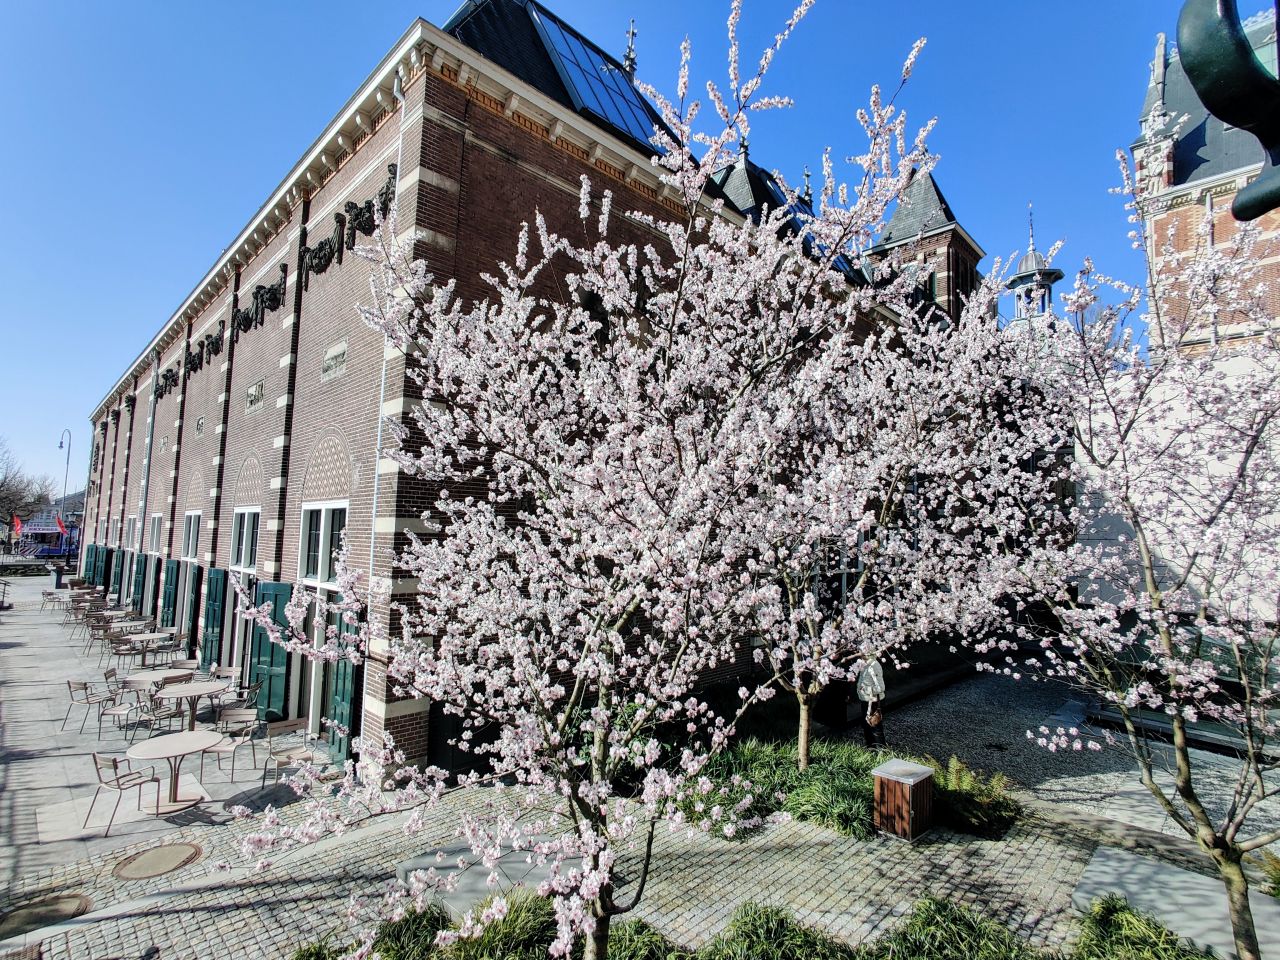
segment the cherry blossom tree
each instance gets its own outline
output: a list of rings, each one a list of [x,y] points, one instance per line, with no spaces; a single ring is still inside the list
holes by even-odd
[[[554,898],[560,955],[581,935],[588,958],[605,958],[611,921],[641,901],[659,829],[736,833],[751,799],[730,806],[703,772],[746,708],[771,696],[781,681],[807,704],[815,686],[936,628],[985,623],[1008,576],[1007,526],[997,473],[1011,475],[1039,444],[1009,373],[1015,342],[999,340],[988,310],[997,281],[989,281],[962,318],[943,318],[916,308],[914,278],[896,262],[872,263],[867,252],[914,170],[930,167],[923,130],[910,137],[904,116],[875,89],[860,118],[868,147],[852,159],[853,183],[841,182],[828,155],[816,204],[784,184],[777,206],[746,222],[711,199],[707,181],[736,157],[754,112],[786,104],[759,91],[775,54],[811,5],[803,2],[747,79],[739,69],[737,0],[729,7],[729,85],[707,84],[713,133],[699,125],[700,102],[689,98],[690,50],[686,43],[674,100],[649,90],[666,123],[655,131],[656,171],[682,202],[683,216],[614,210],[612,193],[582,178],[578,222],[554,227],[536,213],[479,302],[464,302],[453,281],[432,277],[387,224],[366,254],[375,264],[363,318],[403,352],[424,401],[395,429],[399,467],[438,491],[425,517],[434,532],[412,539],[398,562],[419,581],[416,598],[398,610],[388,671],[400,692],[428,699],[459,719],[456,746],[474,756],[474,772],[456,775],[483,800],[462,816],[461,832],[487,867],[513,848],[550,869],[539,891]],[[419,771],[395,782],[396,751],[366,745],[334,804],[317,800],[301,822],[253,835],[257,853],[343,829],[362,816],[428,807],[442,794],[444,771]],[[306,599],[299,597],[277,627],[267,610],[248,610],[274,640],[312,657],[364,657],[372,636],[331,629],[319,649],[304,635]],[[867,570],[837,617],[820,585],[841,550]],[[701,692],[706,678],[727,670],[744,678],[735,705],[716,711]],[[343,571],[341,622],[356,626],[359,586]],[[419,876],[412,896],[426,896],[451,882],[445,871]],[[466,917],[461,936],[503,915],[501,897],[482,915]],[[973,576],[990,577],[979,592],[961,588]]]
[[[1147,237],[1122,155],[1137,247],[1164,253],[1145,290],[1098,275],[1087,263],[1065,301],[1065,317],[1048,317],[1030,336],[1040,345],[1037,380],[1047,402],[1066,415],[1074,448],[1074,541],[1045,535],[1024,571],[1028,584],[1052,604],[1060,622],[1029,666],[1070,682],[1117,715],[1140,778],[1167,817],[1197,843],[1220,874],[1227,890],[1238,956],[1255,960],[1261,955],[1249,905],[1243,858],[1280,839],[1274,825],[1250,826],[1262,803],[1280,793],[1276,744],[1280,675],[1276,606],[1280,569],[1280,351],[1274,319],[1267,311],[1263,263],[1270,252],[1253,226],[1213,245],[1207,221],[1192,252],[1179,255],[1168,238]],[[1230,738],[1239,756],[1207,764],[1193,747],[1198,729]],[[1051,749],[1101,748],[1077,730],[1042,730],[1038,739]]]

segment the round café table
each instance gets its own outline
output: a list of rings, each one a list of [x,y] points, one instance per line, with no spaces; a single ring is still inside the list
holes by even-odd
[[[185,756],[195,753],[200,753],[223,740],[223,735],[215,731],[185,731],[152,738],[135,744],[129,748],[126,754],[130,760],[145,761],[166,760],[171,773],[167,802],[160,802],[143,809],[157,816],[163,816],[183,810],[202,802],[203,796],[179,796],[178,791],[180,767]]]
[[[143,671],[129,674],[125,679],[135,681],[142,681],[150,683],[168,682],[173,683],[191,680],[194,671],[177,669],[155,669],[157,670]]]
[[[144,633],[130,634],[128,639],[141,643],[141,655],[140,666],[146,666],[146,659],[149,647],[151,643],[166,641],[172,639],[171,634],[160,632],[150,632]]]
[[[188,703],[188,731],[195,731],[195,717],[198,701],[203,697],[207,696],[212,697],[227,690],[227,681],[197,681],[185,683],[170,684],[157,691],[155,695],[158,699],[186,699]]]

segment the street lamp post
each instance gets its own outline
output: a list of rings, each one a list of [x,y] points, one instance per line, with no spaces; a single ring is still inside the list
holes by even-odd
[[[60,503],[58,517],[65,522],[65,511],[67,492],[67,482],[71,449],[71,430],[64,428],[61,435],[65,437],[66,463],[64,470],[63,496]],[[62,551],[64,558],[67,551],[69,533],[64,532],[62,542]],[[64,443],[60,436],[59,449],[63,449]]]

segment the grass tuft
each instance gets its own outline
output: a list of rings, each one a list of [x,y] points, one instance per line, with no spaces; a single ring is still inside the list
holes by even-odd
[[[917,904],[904,926],[862,948],[857,955],[858,960],[981,960],[1049,960],[1049,956],[1041,953],[1017,937],[1000,922],[948,901],[935,898],[926,898]]]
[[[1081,922],[1081,935],[1072,960],[1205,960],[1208,955],[1191,947],[1148,915],[1133,910],[1123,897],[1113,895],[1095,900]]]
[[[544,960],[549,954],[549,948],[556,935],[556,923],[553,905],[549,898],[541,897],[524,888],[517,888],[506,895],[508,912],[502,919],[487,926],[478,938],[458,940],[442,954],[450,960]],[[489,905],[487,900],[475,908],[478,914]]]
[[[432,902],[422,910],[408,913],[400,919],[382,924],[374,943],[374,948],[383,960],[427,960],[435,956],[434,943],[436,934],[450,925],[450,915],[443,905]]]
[[[854,949],[797,922],[788,911],[777,907],[745,904],[735,911],[726,930],[697,954],[697,960],[857,960],[858,955]]]

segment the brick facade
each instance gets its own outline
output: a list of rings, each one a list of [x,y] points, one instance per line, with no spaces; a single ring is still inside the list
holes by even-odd
[[[576,223],[581,175],[614,192],[616,208],[672,213],[644,159],[632,146],[542,96],[423,21],[417,21],[313,149],[93,414],[100,455],[91,462],[85,544],[101,545],[99,518],[137,516],[146,573],[142,607],[154,611],[165,589],[164,561],[181,557],[184,514],[200,511],[200,543],[196,558],[179,566],[179,609],[193,568],[227,570],[232,564],[234,515],[242,507],[260,509],[256,578],[316,589],[303,575],[304,506],[344,504],[349,559],[394,594],[411,594],[414,585],[394,576],[392,554],[407,545],[406,529],[421,533],[435,490],[397,474],[391,461],[378,456],[380,414],[403,421],[415,398],[403,358],[360,320],[354,305],[368,298],[370,264],[347,247],[321,272],[306,269],[305,252],[338,235],[335,217],[378,196],[393,164],[397,229],[440,280],[455,279],[462,298],[485,296],[481,275],[512,254],[520,225],[539,210],[552,225]],[[397,697],[386,678],[386,651],[376,651],[363,669],[357,714],[363,733],[376,739],[389,731],[410,759],[425,759],[441,746],[431,746],[428,703]],[[197,596],[197,640],[221,633],[213,656],[245,677],[251,651],[229,586],[222,624],[206,624],[204,595]],[[285,715],[308,716],[315,730],[326,705],[327,670],[294,656]],[[284,297],[246,330],[236,320],[252,310],[256,288],[275,285],[284,277]],[[163,527],[158,552],[150,553],[150,516],[159,512]],[[369,612],[397,630],[385,594]],[[133,583],[122,583],[122,601],[132,599]],[[125,396],[133,396],[133,412],[123,410]],[[557,294],[550,277],[542,293]]]

